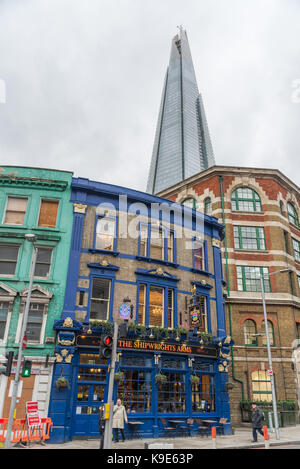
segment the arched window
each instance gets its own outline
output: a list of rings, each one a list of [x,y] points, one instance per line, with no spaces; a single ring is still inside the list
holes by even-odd
[[[258,370],[251,373],[252,391],[254,401],[268,401],[268,402],[272,401],[272,394],[270,377],[266,370]]]
[[[208,215],[211,215],[212,211],[212,205],[211,198],[209,197],[204,200],[204,213]]]
[[[257,333],[256,325],[255,321],[249,319],[244,322],[243,331],[244,329],[244,339],[245,345],[256,346],[257,346],[257,337],[252,335]]]
[[[287,202],[287,208],[288,218],[290,222],[297,226],[299,226],[299,220],[297,212],[294,206],[294,205],[289,202],[288,204]]]
[[[232,206],[232,210],[238,211],[257,212],[261,212],[262,210],[261,201],[259,196],[253,189],[246,187],[240,187],[233,192],[231,198]]]
[[[274,331],[273,324],[272,322],[268,320],[267,323],[268,327],[268,331],[270,346],[274,346],[275,345],[274,336]],[[267,346],[267,340],[266,336],[267,335],[263,335],[262,345],[265,346]],[[263,321],[261,325],[261,332],[264,334],[265,334],[265,321]]]
[[[196,199],[192,198],[187,198],[189,199],[185,199],[182,203],[184,205],[190,208],[195,209],[197,210],[198,208],[198,203]]]

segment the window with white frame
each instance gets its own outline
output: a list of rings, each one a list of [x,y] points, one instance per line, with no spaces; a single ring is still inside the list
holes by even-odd
[[[0,301],[0,341],[3,341],[5,336],[5,333],[7,325],[7,321],[9,309],[9,302],[7,301]]]
[[[27,324],[26,330],[26,334],[28,342],[35,343],[41,343],[41,334],[44,320],[45,304],[41,303],[31,303],[29,308]]]
[[[28,199],[27,197],[8,196],[7,201],[3,224],[23,225],[24,223]]]
[[[3,276],[14,276],[15,274],[17,263],[19,250],[19,246],[6,244],[2,244],[1,246],[0,244],[0,275]]]
[[[200,270],[205,270],[204,259],[204,246],[203,241],[196,239],[193,242],[193,260],[194,268]]]
[[[148,257],[148,252],[150,258],[167,262],[174,262],[175,256],[175,248],[174,231],[157,225],[140,224],[140,231],[139,255],[144,257]]]
[[[99,216],[97,219],[96,231],[95,248],[101,250],[114,251],[114,244],[116,233],[116,218],[108,216]]]
[[[48,279],[50,274],[51,262],[52,260],[53,248],[45,247],[38,247],[37,250],[37,257],[36,261],[34,277]]]
[[[103,320],[105,321],[109,319],[110,290],[111,290],[111,279],[100,278],[94,277],[92,283],[92,287],[90,309],[90,320]]]

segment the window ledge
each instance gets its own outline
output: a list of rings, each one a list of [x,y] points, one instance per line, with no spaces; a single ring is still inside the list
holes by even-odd
[[[269,254],[269,251],[268,250],[258,249],[246,249],[238,248],[234,248],[234,252],[245,252],[256,253],[254,254],[258,253]]]
[[[115,251],[103,250],[101,249],[92,248],[88,249],[88,251],[93,254],[101,254],[108,255],[116,257],[119,255],[119,252]]]
[[[136,255],[136,259],[140,261],[152,263],[164,265],[176,268],[180,265],[179,264],[169,261],[165,261],[160,259],[156,259],[148,257],[138,255],[137,257]]]
[[[264,215],[264,212],[262,211],[259,212],[255,211],[251,211],[235,210],[231,210],[231,213],[244,214],[250,215],[248,214],[257,215]]]
[[[209,277],[213,278],[214,276],[213,274],[207,271],[199,269],[193,268],[190,270],[194,273],[203,275]]]

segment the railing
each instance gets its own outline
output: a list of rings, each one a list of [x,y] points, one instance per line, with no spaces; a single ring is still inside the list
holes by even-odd
[[[39,425],[28,427],[26,419],[16,419],[13,424],[11,438],[11,442],[13,443],[33,441],[48,440],[50,437],[50,433],[52,430],[53,424],[51,418],[41,418],[41,423]],[[0,418],[0,442],[4,442],[6,439],[6,433],[8,422],[8,418]]]

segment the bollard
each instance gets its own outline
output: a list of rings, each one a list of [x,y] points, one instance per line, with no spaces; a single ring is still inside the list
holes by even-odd
[[[264,439],[265,443],[265,449],[269,449],[269,441],[268,430],[267,426],[263,426]]]
[[[213,449],[216,449],[216,427],[212,426],[214,427],[211,427],[212,441],[213,445]]]

